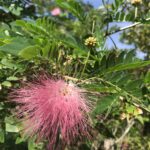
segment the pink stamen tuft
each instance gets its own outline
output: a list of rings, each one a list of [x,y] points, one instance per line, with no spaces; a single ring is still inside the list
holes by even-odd
[[[38,83],[29,83],[28,85],[16,90],[11,94],[12,100],[19,104],[20,104],[20,108],[18,112],[18,116],[22,121],[24,126],[24,130],[25,134],[31,137],[35,135],[37,136],[37,140],[47,139],[49,142],[49,146],[50,148],[54,146],[60,136],[62,140],[65,144],[73,144],[76,140],[80,140],[84,138],[88,138],[90,137],[89,133],[88,118],[86,114],[89,112],[90,108],[81,89],[77,87],[73,84],[68,83],[61,79],[57,80],[52,79],[48,78],[41,78]]]

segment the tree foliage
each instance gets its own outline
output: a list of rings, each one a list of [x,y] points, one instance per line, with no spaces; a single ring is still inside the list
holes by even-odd
[[[75,83],[80,87],[84,89],[87,96],[93,105],[93,109],[89,115],[91,117],[93,137],[90,141],[76,143],[73,146],[67,145],[68,149],[105,149],[114,147],[122,149],[149,149],[150,147],[148,139],[149,135],[147,127],[149,125],[150,101],[150,84],[150,73],[148,68],[150,64],[150,60],[142,60],[137,58],[135,49],[130,51],[115,49],[110,51],[105,47],[106,37],[118,31],[118,29],[109,29],[108,24],[114,21],[129,21],[150,24],[147,20],[148,16],[147,13],[141,15],[137,18],[131,11],[125,11],[123,10],[134,9],[129,2],[117,0],[109,6],[105,1],[102,8],[95,9],[90,6],[78,1],[71,1],[57,0],[56,3],[51,2],[53,6],[60,7],[62,12],[59,16],[45,16],[41,15],[39,17],[31,15],[29,19],[23,19],[24,13],[18,14],[18,18],[11,19],[8,26],[6,20],[3,20],[0,25],[0,87],[0,149],[6,149],[27,150],[45,149],[46,141],[36,142],[34,138],[28,139],[22,135],[22,125],[14,115],[16,109],[20,109],[14,103],[10,103],[9,93],[12,89],[20,87],[21,83],[33,80],[35,75],[45,72],[53,76],[57,76]],[[149,47],[145,46],[143,38],[141,42],[134,40],[141,50],[147,52]],[[139,33],[132,29],[135,33],[128,39],[131,44],[133,38]],[[145,30],[139,27],[140,32],[146,39]],[[96,44],[92,41],[84,42],[88,39],[95,39]],[[147,11],[145,8],[143,11]]]

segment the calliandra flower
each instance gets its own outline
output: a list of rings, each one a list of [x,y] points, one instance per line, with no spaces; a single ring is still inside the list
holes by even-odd
[[[53,16],[57,16],[61,14],[61,9],[58,7],[54,8],[51,12],[52,17]]]
[[[16,102],[20,107],[18,113],[18,117],[22,120],[24,127],[24,133],[30,137],[36,135],[37,140],[47,139],[49,142],[49,148],[51,149],[56,143],[59,136],[65,144],[70,144],[75,142],[76,140],[80,140],[84,138],[90,138],[87,113],[89,112],[90,108],[81,89],[72,83],[68,83],[61,79],[56,80],[46,77],[48,78],[40,78],[38,82],[31,82],[19,89],[14,90],[11,94],[12,101]]]

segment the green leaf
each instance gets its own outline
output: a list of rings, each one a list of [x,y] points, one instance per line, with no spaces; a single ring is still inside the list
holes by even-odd
[[[150,83],[150,71],[148,71],[145,77],[144,82],[146,83]]]
[[[143,126],[144,124],[144,120],[142,116],[139,115],[135,117]]]
[[[107,69],[105,73],[109,73],[117,71],[121,71],[125,70],[134,69],[140,68],[146,66],[150,64],[150,61],[139,61],[141,62],[136,62],[125,64],[120,64],[115,66],[108,69]]]
[[[116,62],[118,64],[123,63],[125,55],[126,55],[126,52],[124,51],[122,51],[119,55]]]
[[[126,110],[129,114],[133,114],[135,110],[135,106],[134,106],[130,105],[132,106],[128,106]]]
[[[96,107],[93,112],[92,114],[97,115],[104,112],[107,108],[109,108],[116,99],[118,96],[119,95],[108,95],[110,96],[106,96],[100,99],[97,103]]]
[[[112,5],[112,9],[115,11],[117,11],[119,7],[120,7],[123,2],[123,0],[114,0],[114,3]]]
[[[54,59],[55,56],[56,58],[57,50],[57,46],[58,42],[54,41],[52,41],[51,44],[48,43],[44,45],[46,46],[42,47],[42,57],[44,57]]]
[[[133,80],[127,83],[126,81],[125,88],[125,89],[131,92],[132,91],[137,89],[138,90],[139,90],[141,85],[142,85],[143,81],[144,80],[138,79],[137,80]]]
[[[53,39],[56,32],[56,28],[54,24],[50,19],[45,17],[45,18],[40,19],[42,18],[35,20],[37,21],[29,21],[17,20],[16,23],[17,26],[21,26],[25,32],[34,38],[37,37],[35,36],[41,37],[45,39],[46,38],[51,39],[49,38]]]
[[[2,85],[6,87],[11,87],[12,86],[11,82],[7,81],[3,81],[5,82],[2,82]]]
[[[19,55],[22,57],[26,59],[30,59],[36,57],[38,54],[39,56],[39,51],[40,47],[36,45],[34,46],[30,46],[25,48],[19,52]]]
[[[5,109],[4,104],[3,102],[0,102],[0,110],[1,110]]]
[[[64,0],[56,0],[57,5],[58,5],[62,8],[69,11],[70,12],[80,20],[83,21],[84,19],[84,11],[81,6],[79,2],[73,1],[67,1],[67,2]]]
[[[4,45],[5,43],[2,41],[0,41],[0,46]]]
[[[7,132],[11,132],[18,133],[19,132],[19,128],[15,125],[13,125],[8,123],[5,124],[6,126],[5,125],[6,129]]]
[[[16,69],[20,66],[19,65],[14,63],[14,62],[11,61],[6,58],[3,58],[1,61],[1,63],[5,66],[10,69]]]
[[[114,66],[115,64],[116,53],[115,52],[113,53],[114,52],[110,53],[107,59],[107,66],[108,68]]]
[[[10,117],[5,117],[5,123],[12,124],[16,123],[15,122],[15,121],[13,117],[14,116],[8,116]]]
[[[0,143],[4,143],[5,139],[5,134],[3,130],[1,128],[0,131]]]
[[[115,5],[118,9],[119,5],[119,1],[121,0],[115,0]]]
[[[12,76],[9,77],[5,80],[10,81],[17,81],[18,79],[18,77]]]
[[[15,144],[19,144],[25,141],[27,139],[23,137],[17,137],[16,142],[15,140]]]
[[[16,55],[23,49],[31,45],[31,43],[26,39],[25,38],[17,37],[18,38],[13,38],[12,41],[11,41],[8,43],[1,46],[0,47],[0,51],[2,51],[12,54]]]
[[[22,10],[24,9],[20,7],[16,7],[18,8],[12,11],[13,13],[14,14],[18,16],[20,15]]]
[[[35,146],[34,141],[30,139],[28,142],[28,150],[35,150]]]
[[[102,71],[106,69],[106,64],[107,60],[106,55],[104,55],[101,61],[100,71],[101,70]]]
[[[67,37],[62,38],[61,41],[62,42],[66,45],[72,47],[70,48],[74,48],[74,53],[77,54],[81,54],[79,55],[86,54],[87,54],[87,49],[82,45],[80,44],[82,43],[75,41],[77,40],[70,35],[67,35]]]
[[[135,51],[133,50],[132,50],[128,52],[124,60],[124,63],[131,63],[132,62],[135,55]]]

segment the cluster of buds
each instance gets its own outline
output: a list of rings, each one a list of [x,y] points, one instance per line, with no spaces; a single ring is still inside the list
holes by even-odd
[[[131,0],[131,4],[135,5],[143,3],[142,2],[142,0]]]
[[[57,68],[56,63],[52,63],[52,68],[55,70]]]
[[[122,120],[126,119],[127,115],[124,113],[123,112],[120,116],[121,121]]]
[[[96,46],[97,40],[95,37],[88,37],[85,41],[85,45],[87,46],[94,47]]]
[[[66,59],[65,63],[64,61],[64,66],[69,65],[72,63],[73,58],[71,56],[67,56]]]

